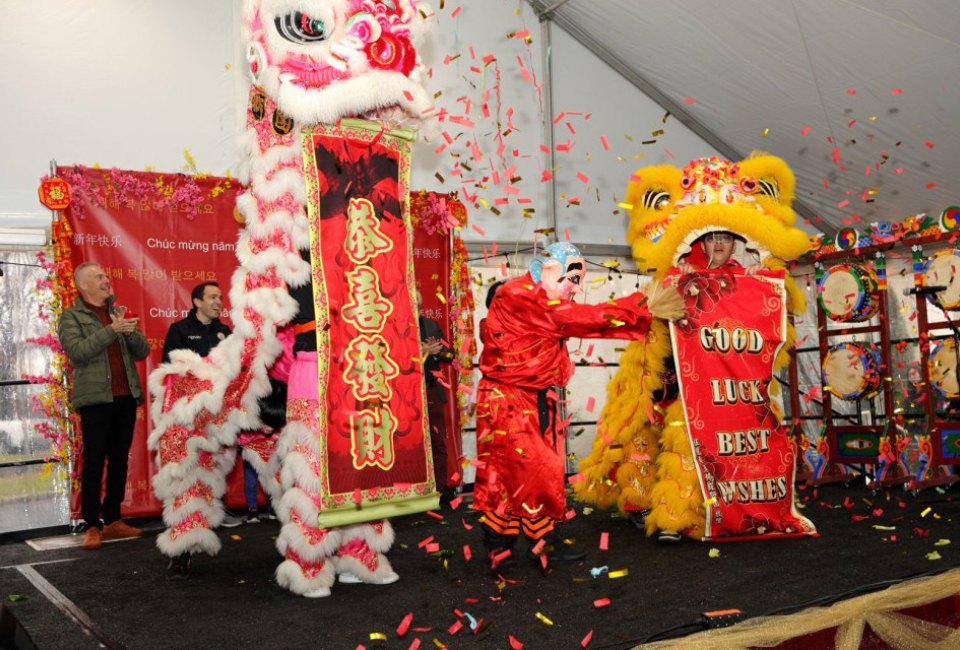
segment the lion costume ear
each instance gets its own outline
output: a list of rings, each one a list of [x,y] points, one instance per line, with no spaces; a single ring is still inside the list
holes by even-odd
[[[752,152],[749,157],[739,163],[740,176],[754,178],[757,182],[757,195],[770,197],[785,207],[790,207],[794,198],[795,180],[793,173],[783,159],[763,152]]]
[[[674,208],[675,203],[682,197],[683,193],[681,186],[682,170],[673,166],[665,165],[648,167],[639,169],[632,175],[627,187],[625,201],[630,207],[630,223],[627,234],[627,241],[631,244],[639,237],[643,236],[646,227],[666,218]]]

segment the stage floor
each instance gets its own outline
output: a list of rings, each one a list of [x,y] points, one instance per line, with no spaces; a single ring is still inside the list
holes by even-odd
[[[389,557],[402,580],[390,586],[336,585],[332,597],[311,601],[277,588],[272,575],[279,558],[274,546],[279,524],[268,522],[221,531],[223,549],[217,558],[197,557],[190,580],[170,583],[164,579],[165,561],[154,546],[154,536],[108,544],[96,553],[73,547],[39,551],[21,541],[0,544],[0,597],[39,648],[95,648],[100,646],[135,648],[408,648],[419,638],[421,648],[511,648],[511,636],[526,648],[578,648],[591,631],[590,648],[630,648],[668,629],[697,622],[704,611],[738,608],[748,617],[784,613],[877,589],[884,583],[960,566],[960,500],[956,486],[942,494],[930,489],[915,498],[899,490],[872,494],[863,488],[834,485],[800,491],[805,513],[818,527],[820,538],[714,544],[692,542],[666,547],[646,538],[628,522],[599,511],[578,515],[564,529],[588,555],[583,562],[557,565],[546,575],[525,559],[501,580],[488,572],[474,513],[465,506],[442,510],[443,520],[422,514],[393,521],[398,537]],[[440,555],[430,555],[419,544],[431,536],[440,546]],[[409,613],[413,615],[410,631],[401,639],[395,630]],[[590,570],[605,567],[608,571],[593,579]],[[481,621],[477,635],[471,632],[471,620]],[[464,545],[470,546],[472,560],[465,560]],[[609,550],[599,549],[605,532]]]

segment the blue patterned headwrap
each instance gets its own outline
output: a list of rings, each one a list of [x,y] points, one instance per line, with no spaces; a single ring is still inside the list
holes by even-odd
[[[542,269],[544,265],[552,261],[558,262],[565,271],[567,263],[567,259],[571,257],[583,257],[578,248],[569,242],[557,242],[548,246],[537,256],[530,262],[529,269],[530,274],[535,283],[539,283],[541,278]]]

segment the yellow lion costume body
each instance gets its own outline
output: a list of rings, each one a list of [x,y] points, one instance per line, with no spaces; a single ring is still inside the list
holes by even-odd
[[[591,453],[581,463],[582,479],[573,485],[579,499],[605,509],[615,506],[623,513],[649,511],[645,519],[648,536],[656,531],[678,531],[696,540],[704,536],[705,513],[703,498],[687,432],[681,400],[663,401],[665,367],[672,352],[667,323],[655,321],[648,340],[629,343],[621,360],[620,370],[608,386],[608,395]],[[766,268],[780,270],[810,248],[809,236],[795,226],[796,216],[791,206],[795,183],[793,173],[782,159],[757,152],[736,165],[716,158],[695,160],[683,169],[672,166],[656,166],[639,169],[631,178],[625,201],[631,205],[627,238],[640,269],[651,269],[655,280],[662,281],[669,270],[679,264],[697,239],[710,232],[728,231],[738,236]],[[788,313],[802,313],[806,304],[803,293],[787,274]],[[787,339],[775,363],[775,370],[786,366],[797,334],[790,324]]]

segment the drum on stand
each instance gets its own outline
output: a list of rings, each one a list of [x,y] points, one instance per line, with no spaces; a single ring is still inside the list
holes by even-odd
[[[957,377],[957,356],[956,341],[952,339],[945,339],[936,345],[929,356],[928,365],[931,384],[943,397],[949,400],[955,400],[960,398],[960,382]]]
[[[876,274],[871,268],[854,264],[839,264],[828,269],[818,282],[818,298],[821,308],[830,319],[839,322],[860,322],[868,320],[876,313],[879,307],[878,287],[879,283]]]
[[[824,389],[841,399],[850,401],[868,398],[878,393],[881,387],[881,376],[880,371],[882,363],[880,354],[873,344],[857,343],[840,343],[830,348],[823,362],[822,375]]]
[[[940,286],[947,288],[934,294],[927,294],[928,300],[934,305],[949,310],[960,310],[960,249],[951,249],[938,250],[926,263],[923,271],[924,285],[929,287]]]

